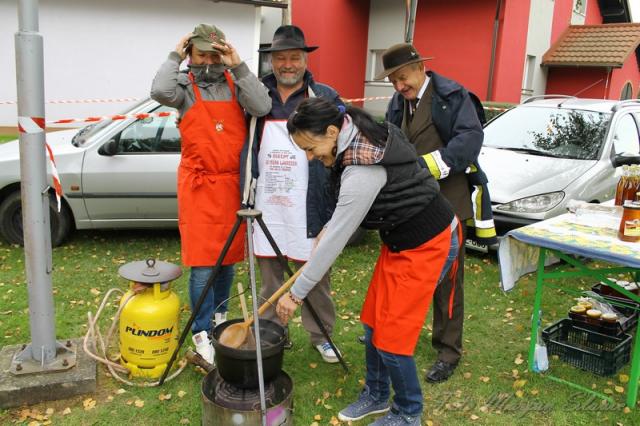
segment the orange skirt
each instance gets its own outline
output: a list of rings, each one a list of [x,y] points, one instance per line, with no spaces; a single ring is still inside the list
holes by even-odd
[[[368,290],[361,314],[361,321],[373,329],[373,343],[376,348],[395,354],[411,356],[414,352],[419,336],[432,300],[433,295],[450,249],[451,239],[451,229],[449,225],[445,230],[417,248],[394,253],[386,245],[382,246]]]

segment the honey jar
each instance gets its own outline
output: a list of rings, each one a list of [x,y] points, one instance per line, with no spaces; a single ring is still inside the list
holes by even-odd
[[[636,242],[640,241],[640,202],[636,201],[627,201],[624,205],[624,209],[619,229],[618,236],[620,240],[628,242]]]

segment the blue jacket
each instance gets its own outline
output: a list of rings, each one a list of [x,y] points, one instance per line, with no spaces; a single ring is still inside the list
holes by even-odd
[[[266,119],[287,119],[296,108],[302,100],[310,96],[309,89],[313,92],[313,96],[325,98],[332,101],[337,105],[344,105],[337,92],[330,86],[315,82],[311,73],[306,70],[303,87],[291,95],[283,105],[277,89],[277,81],[273,74],[266,75],[262,81],[269,91],[272,102],[271,112],[266,116],[258,119],[253,145],[252,166],[252,178],[257,179],[259,175],[258,158],[263,127]],[[307,213],[307,238],[315,238],[331,217],[335,206],[335,202],[329,188],[329,172],[319,160],[310,160],[309,165],[309,174],[306,205]],[[241,160],[241,176],[245,176],[245,168],[248,143],[243,148]],[[241,194],[244,188],[244,179],[241,178]]]
[[[433,85],[432,106],[432,119],[438,133],[444,145],[439,151],[442,159],[450,169],[450,173],[465,173],[472,197],[471,201],[474,206],[474,217],[466,223],[470,227],[468,237],[484,244],[493,244],[497,241],[492,212],[490,198],[487,186],[488,180],[485,174],[480,167],[477,160],[483,141],[483,133],[477,112],[467,90],[457,82],[446,78],[432,71],[427,71]],[[397,91],[390,102],[385,116],[386,120],[400,127],[402,124],[404,108],[404,97]],[[424,167],[433,168],[429,166],[431,154],[421,155],[420,160]],[[432,170],[439,179],[439,172]]]

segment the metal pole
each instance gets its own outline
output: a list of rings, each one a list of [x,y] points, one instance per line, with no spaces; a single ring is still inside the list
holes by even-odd
[[[407,0],[406,20],[405,25],[405,43],[413,43],[414,34],[418,0]]]
[[[49,220],[49,188],[46,181],[46,171],[44,117],[43,38],[38,32],[38,0],[20,0],[18,9],[19,29],[15,35],[16,71],[20,149],[22,216],[24,233],[24,251],[30,316],[31,348],[31,357],[43,366],[56,357],[55,320],[51,277],[52,267],[51,240]]]
[[[265,396],[265,389],[263,368],[261,346],[261,340],[258,309],[258,303],[256,285],[256,280],[254,260],[253,235],[253,217],[249,217],[247,221],[247,240],[250,280],[252,297],[252,302],[254,322],[254,333],[256,345],[256,357],[258,377],[260,402],[263,426],[267,426],[267,410]],[[260,217],[259,212],[257,217]]]

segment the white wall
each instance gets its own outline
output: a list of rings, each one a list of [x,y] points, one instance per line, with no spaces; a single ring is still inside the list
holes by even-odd
[[[551,33],[552,29],[554,5],[554,0],[531,0],[526,49],[525,57],[521,60],[525,62],[522,86],[524,90],[527,71],[526,55],[535,56],[535,62],[533,68],[533,79],[532,92],[523,92],[520,99],[523,100],[530,96],[541,95],[545,93],[547,70],[540,67],[543,55],[550,47]]]
[[[370,7],[369,25],[368,36],[368,50],[364,97],[391,96],[394,91],[392,85],[387,82],[375,82],[371,81],[372,69],[373,65],[371,52],[374,50],[383,50],[395,44],[404,42],[405,28],[405,4],[401,1],[377,0],[370,0]],[[371,113],[375,115],[383,115],[386,110],[388,100],[366,101],[364,107]]]
[[[44,40],[45,100],[125,98],[143,98],[148,96],[152,79],[157,69],[182,36],[191,31],[199,23],[211,23],[220,27],[245,61],[255,72],[258,59],[257,49],[260,33],[260,10],[256,6],[201,0],[108,0],[39,0],[39,31]],[[14,34],[18,31],[17,1],[1,0],[0,5],[0,56],[2,63],[0,70],[0,101],[16,101],[16,88]],[[46,104],[46,121],[118,113],[131,104],[113,104]],[[0,126],[16,126],[16,105],[0,105]]]

